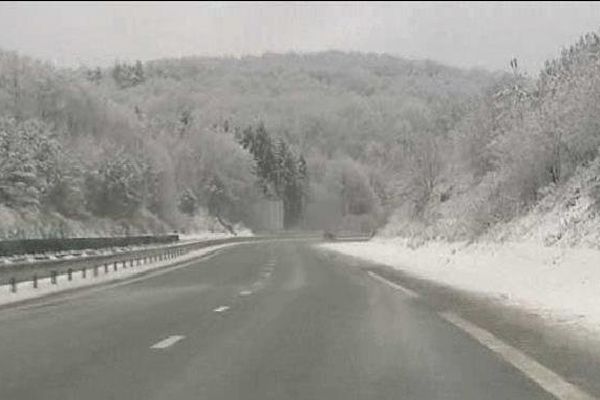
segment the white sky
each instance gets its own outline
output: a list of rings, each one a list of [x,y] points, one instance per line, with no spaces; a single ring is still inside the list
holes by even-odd
[[[600,6],[591,2],[567,3],[370,3],[311,3],[293,2],[265,3],[132,3],[118,4],[114,2],[76,3],[53,2],[49,3],[0,2],[0,47],[55,62],[61,65],[110,64],[116,59],[127,60],[193,55],[237,55],[295,51],[306,52],[332,49],[384,53],[411,58],[428,58],[452,65],[505,70],[511,57],[516,56],[523,67],[535,74],[544,60],[557,55],[562,47],[571,44],[582,34],[600,29]]]

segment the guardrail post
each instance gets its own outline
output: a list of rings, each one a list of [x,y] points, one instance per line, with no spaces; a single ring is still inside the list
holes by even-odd
[[[108,263],[105,263],[104,266],[104,270],[105,274],[107,274],[109,270],[109,266]]]
[[[10,286],[10,290],[12,293],[16,293],[17,291],[17,283],[15,278],[13,277],[14,278],[10,278],[9,282]]]
[[[67,271],[68,281],[72,281],[73,269],[71,268],[70,267]]]
[[[118,270],[118,264],[117,266],[118,262],[116,260],[114,263],[113,270],[116,271]]]
[[[87,271],[86,267],[84,267],[81,269],[82,275],[82,279],[85,279],[87,275]]]
[[[56,270],[52,270],[51,273],[51,284],[56,285],[57,283],[57,272]]]
[[[133,267],[134,265],[134,261],[132,258],[130,261],[130,267]]]
[[[122,260],[122,266],[124,269],[127,268],[125,259],[123,262]]]
[[[36,289],[38,288],[38,279],[37,274],[34,274],[32,278],[32,280],[33,288]]]

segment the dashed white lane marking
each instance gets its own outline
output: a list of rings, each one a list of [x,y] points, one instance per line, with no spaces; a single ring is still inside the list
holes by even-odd
[[[244,290],[238,293],[240,294],[238,295],[243,296],[247,296],[252,294],[253,292],[248,290]]]
[[[385,278],[371,271],[368,271],[369,276],[393,288],[402,292],[406,295],[412,298],[420,298],[419,294],[415,292],[396,283],[392,282]]]
[[[219,313],[229,310],[231,308],[228,306],[221,306],[219,307],[214,309],[213,311]]]
[[[255,282],[250,286],[256,291],[260,289],[264,286],[264,282],[259,280]]]
[[[526,355],[517,349],[505,343],[489,332],[462,318],[456,314],[451,312],[440,313],[442,318],[464,331],[483,345],[494,352],[535,382],[542,388],[560,400],[594,400],[596,399],[572,384],[564,380],[563,378]]]
[[[185,336],[177,335],[172,335],[165,339],[151,346],[151,349],[164,349],[169,347],[173,345],[179,341],[185,338]]]

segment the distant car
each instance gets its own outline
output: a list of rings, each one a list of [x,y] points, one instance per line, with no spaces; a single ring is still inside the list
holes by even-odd
[[[335,235],[332,233],[328,231],[324,232],[324,236],[323,234],[325,240],[335,240]]]

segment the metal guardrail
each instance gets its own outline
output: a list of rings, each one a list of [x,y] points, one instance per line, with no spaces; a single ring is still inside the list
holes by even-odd
[[[38,280],[50,278],[52,284],[57,284],[58,277],[66,275],[68,280],[72,280],[73,274],[80,273],[82,278],[87,278],[88,274],[94,277],[98,277],[101,271],[105,274],[124,268],[131,268],[153,262],[167,260],[176,258],[198,249],[229,243],[240,243],[287,238],[283,236],[254,236],[252,237],[239,237],[180,243],[147,249],[137,249],[118,254],[102,255],[97,255],[74,259],[42,260],[31,262],[21,262],[0,266],[0,288],[8,285],[10,292],[17,292],[19,283],[30,282],[33,287],[37,288]],[[318,238],[313,235],[307,235],[302,237],[298,236],[289,237],[288,239],[311,238]]]
[[[354,232],[334,232],[328,231],[323,234],[323,238],[328,241],[334,241],[338,242],[343,241],[354,241],[352,242],[361,241],[367,241],[371,240],[374,236],[375,232],[367,234],[358,234]]]
[[[139,245],[167,244],[179,241],[179,235],[175,234],[153,236],[149,235],[117,237],[77,238],[69,238],[61,239],[57,238],[45,239],[0,240],[0,256],[11,256],[29,254],[36,254],[50,252],[97,249],[121,246],[120,247]]]

